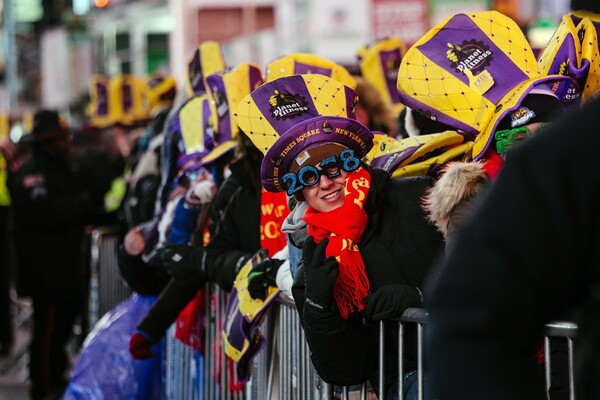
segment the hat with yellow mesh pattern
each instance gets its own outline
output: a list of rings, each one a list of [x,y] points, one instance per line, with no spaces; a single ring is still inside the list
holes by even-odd
[[[198,95],[206,92],[205,81],[205,77],[218,71],[225,69],[226,67],[219,42],[210,40],[201,42],[189,58],[188,63],[188,71],[186,83],[186,91],[189,97],[194,94]]]
[[[474,159],[482,158],[491,143],[497,124],[507,115],[518,108],[523,99],[535,88],[552,92],[562,100],[567,94],[571,79],[560,75],[545,76],[539,73],[537,62],[527,41],[518,25],[510,18],[495,11],[456,14],[434,27],[409,49],[401,62],[397,84],[403,104],[432,119],[467,133],[476,135],[472,154]]]
[[[363,160],[373,167],[384,169],[394,178],[409,176],[431,175],[435,176],[440,166],[450,161],[457,160],[463,161],[469,158],[473,143],[456,131],[446,131],[438,133],[414,136],[398,140],[383,134],[375,133],[373,148],[368,153]]]
[[[109,84],[110,80],[108,77],[101,75],[93,75],[89,82],[89,102],[86,110],[90,120],[91,125],[100,128],[104,128],[110,126],[115,122],[110,112],[109,97]]]
[[[373,85],[384,100],[389,103],[398,115],[405,106],[401,103],[396,85],[400,63],[403,56],[406,52],[406,47],[404,43],[401,39],[394,37],[385,37],[370,42],[358,48],[357,55],[362,76]]]
[[[211,102],[209,94],[204,94],[199,96],[195,96],[188,100],[179,110],[180,128],[186,154],[201,153],[203,158],[214,146],[214,107]]]
[[[121,74],[111,78],[109,84],[109,112],[116,123],[120,123],[124,125],[131,125],[143,121],[148,117],[148,113],[144,103],[144,84],[141,79],[135,76],[126,74]]]
[[[215,132],[218,143],[223,143],[236,137],[239,131],[239,127],[233,118],[233,114],[232,109],[246,96],[264,82],[261,70],[258,66],[252,63],[242,63],[236,67],[220,71],[206,77],[206,82],[209,94],[214,104],[216,113],[215,120]]]
[[[266,83],[282,77],[301,74],[318,74],[330,77],[355,90],[357,87],[357,83],[346,68],[324,57],[306,53],[291,53],[273,61],[267,66],[266,79]]]
[[[354,107],[356,103],[356,94],[353,89],[329,77],[318,74],[306,74],[280,78],[265,84],[254,91],[240,102],[235,111],[235,116],[241,129],[265,155],[261,167],[261,181],[266,190],[274,192],[286,190],[280,179],[301,155],[305,155],[313,149],[326,144],[334,144],[355,150],[356,157],[361,158],[372,148],[373,133],[354,119]]]
[[[598,35],[598,30],[600,26],[600,14],[593,13],[586,11],[576,11],[563,16],[561,23],[539,58],[540,71],[544,74],[556,74],[570,76],[573,80],[566,100],[571,100],[577,105],[585,103],[597,95],[600,88],[600,63]]]

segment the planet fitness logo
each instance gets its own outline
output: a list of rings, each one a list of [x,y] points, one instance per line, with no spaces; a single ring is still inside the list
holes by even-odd
[[[277,90],[275,90],[272,96],[269,98],[270,110],[271,115],[278,120],[292,119],[302,115],[309,111],[308,103],[304,97],[298,94],[281,93]]]
[[[464,41],[459,45],[448,43],[449,50],[447,52],[447,57],[451,62],[451,67],[455,69],[457,73],[462,73],[466,70],[470,70],[475,76],[490,65],[493,59],[493,54],[489,47],[480,41],[474,40],[467,40],[469,41]]]

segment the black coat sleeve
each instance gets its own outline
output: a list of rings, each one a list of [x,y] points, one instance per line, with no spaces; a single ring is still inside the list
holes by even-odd
[[[367,329],[358,315],[351,316],[348,320],[342,319],[336,307],[325,311],[317,311],[310,307],[305,305],[304,296],[304,290],[303,267],[300,267],[292,289],[295,302],[311,353],[311,359],[318,374],[324,381],[332,384],[345,385],[359,384],[369,379],[376,368],[377,345],[368,334]]]

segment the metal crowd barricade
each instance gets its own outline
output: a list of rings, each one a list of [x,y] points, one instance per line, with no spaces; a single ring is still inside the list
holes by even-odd
[[[89,326],[92,327],[100,317],[131,295],[131,290],[122,279],[119,270],[117,260],[117,249],[119,237],[115,229],[108,227],[98,227],[93,230],[91,234],[90,255],[90,275],[88,307],[88,316]]]
[[[192,358],[191,352],[176,348],[185,346],[175,340],[171,340],[171,350],[166,352],[167,387],[166,399],[197,399],[197,393],[203,393],[204,399],[249,400],[277,399],[284,400],[332,400],[334,387],[322,381],[316,373],[310,360],[310,352],[293,301],[283,296],[272,307],[261,328],[269,344],[254,360],[251,379],[241,391],[233,392],[229,389],[236,378],[228,369],[221,334],[221,327],[226,307],[226,293],[216,288],[208,287],[212,292],[207,295],[205,349],[204,359],[193,363],[178,358]],[[419,400],[423,399],[424,373],[423,340],[428,314],[424,308],[409,308],[404,313],[398,325],[399,332],[398,337],[398,398],[403,400],[403,356],[405,329],[406,324],[417,324],[417,380]],[[569,379],[570,400],[574,400],[573,371],[573,340],[577,331],[577,325],[567,322],[553,322],[546,325],[545,338],[546,382],[548,389],[550,384],[550,337],[561,337],[568,339]],[[379,394],[384,392],[383,384],[385,380],[384,359],[385,349],[383,321],[380,325],[379,370]],[[341,400],[349,400],[350,387],[341,387]],[[368,395],[367,386],[365,382],[360,389],[360,400],[366,400]],[[198,375],[198,365],[204,365],[202,377]],[[185,391],[194,388],[193,394]]]

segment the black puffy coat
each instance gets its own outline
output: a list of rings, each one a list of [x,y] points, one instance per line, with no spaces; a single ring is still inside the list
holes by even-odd
[[[371,169],[371,186],[365,209],[368,215],[368,223],[360,242],[359,247],[370,283],[371,293],[388,284],[404,284],[421,288],[436,259],[443,250],[443,237],[427,219],[421,205],[421,197],[433,181],[428,177],[406,178],[391,180],[385,170]],[[326,311],[318,311],[304,305],[304,293],[303,272],[299,271],[293,290],[294,298],[312,354],[312,361],[318,373],[325,382],[342,385],[358,384],[368,379],[376,388],[377,384],[377,366],[379,323],[365,320],[357,312],[344,321],[336,308]],[[386,328],[386,389],[397,379],[397,323],[391,323]],[[407,332],[405,347],[405,371],[416,368],[416,348],[414,332]]]

